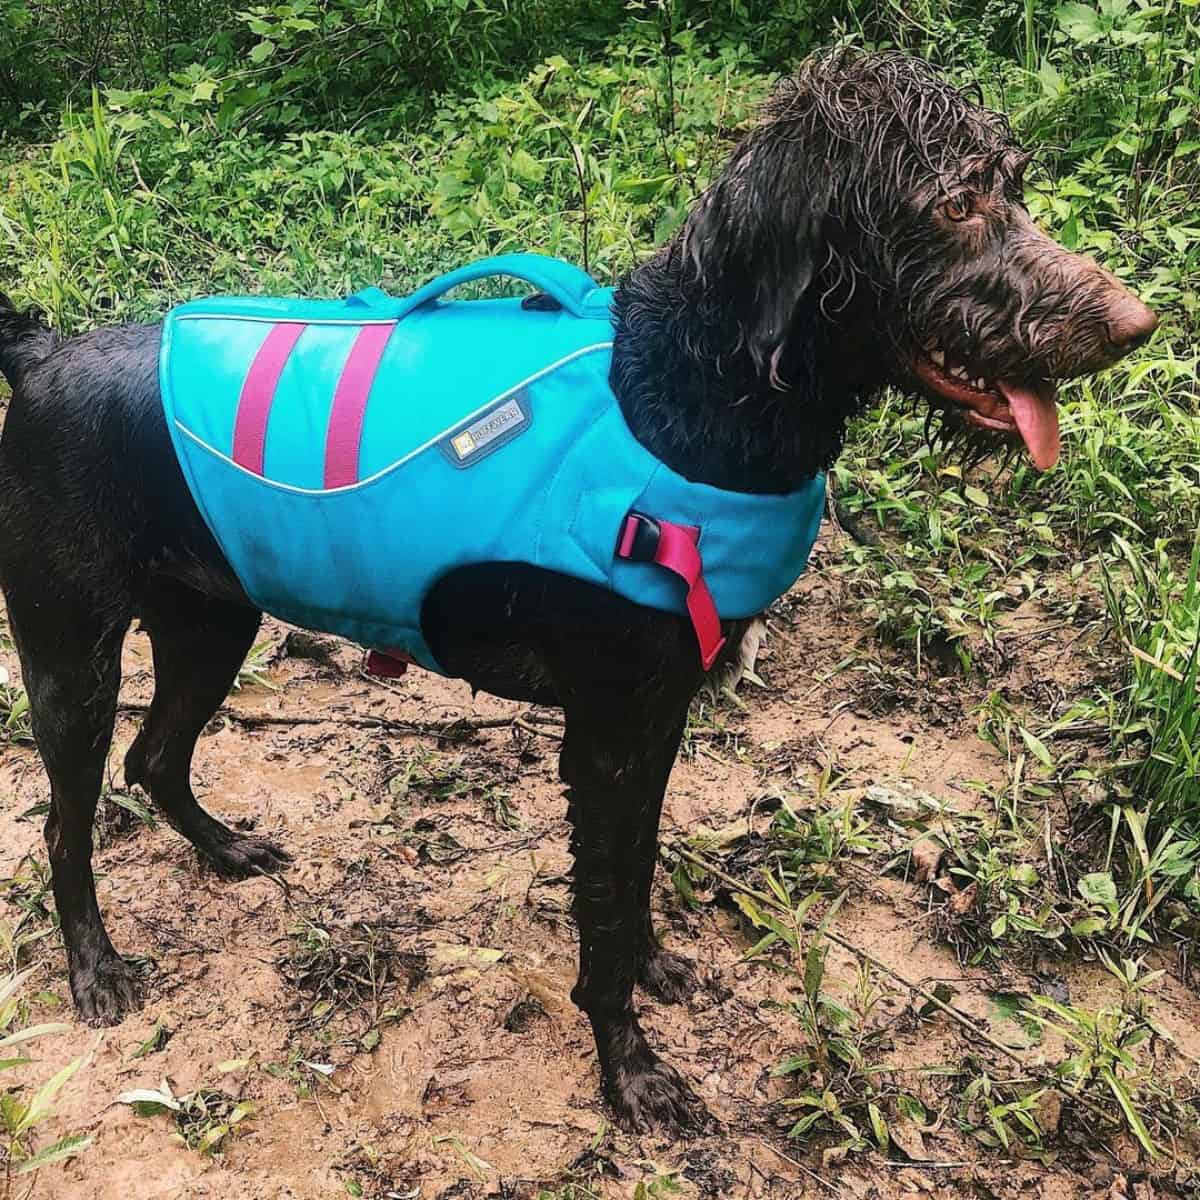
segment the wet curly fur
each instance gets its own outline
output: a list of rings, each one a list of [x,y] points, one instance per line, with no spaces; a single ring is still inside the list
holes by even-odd
[[[679,236],[627,282],[617,298],[620,317],[613,380],[628,409],[645,414],[648,444],[675,466],[689,467],[689,444],[705,443],[705,464],[723,486],[784,492],[832,463],[841,449],[846,420],[886,384],[911,385],[910,360],[935,340],[952,358],[989,377],[1066,379],[1108,365],[1131,347],[1110,340],[1111,309],[1127,295],[1118,281],[1094,262],[1066,251],[1035,227],[1022,205],[1023,176],[1031,155],[1018,147],[1006,117],[981,107],[976,91],[956,88],[925,62],[902,54],[839,49],[814,56],[779,84],[717,181],[700,200]],[[956,230],[937,218],[937,205],[964,193],[975,198],[985,219]],[[729,421],[730,399],[755,410],[756,421]],[[934,397],[934,406],[958,433],[957,411]],[[680,423],[672,407],[679,395],[688,397],[688,421]],[[985,438],[979,448],[995,449],[996,438]]]
[[[612,385],[635,437],[688,479],[749,492],[782,493],[800,486],[839,454],[847,418],[889,382],[914,391],[912,360],[935,342],[981,373],[1059,377],[1102,368],[1146,332],[1145,310],[1097,265],[1065,251],[1036,230],[1020,202],[1024,155],[1006,123],[917,59],[840,50],[813,57],[779,87],[675,239],[632,273],[617,293]],[[124,770],[224,877],[283,870],[288,856],[270,841],[231,830],[198,805],[189,782],[195,741],[229,690],[262,616],[250,604],[195,507],[170,444],[157,387],[158,326],[132,326],[61,340],[34,317],[0,304],[0,367],[15,389],[0,448],[0,576],[52,797],[45,833],[73,995],[84,1020],[113,1024],[136,1004],[137,982],[110,942],[95,899],[91,828],[115,718],[122,638],[134,618],[149,632],[155,664],[155,695]],[[622,1121],[682,1128],[702,1119],[702,1108],[680,1075],[658,1059],[639,1026],[633,1001],[635,983],[670,1001],[685,998],[694,981],[686,962],[660,948],[649,914],[660,811],[692,698],[703,677],[687,622],[535,567],[488,564],[457,570],[434,587],[423,614],[428,645],[449,672],[500,696],[561,705],[566,719],[560,769],[568,797],[581,963],[573,995],[594,1030],[604,1092]],[[730,658],[745,624],[726,622]]]

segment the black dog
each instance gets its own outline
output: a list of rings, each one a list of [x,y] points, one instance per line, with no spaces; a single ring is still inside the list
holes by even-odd
[[[1010,438],[1021,432],[1036,462],[1049,466],[1058,452],[1052,381],[1105,368],[1151,334],[1156,318],[1109,274],[1039,234],[1020,202],[1025,161],[1006,123],[906,56],[839,53],[815,57],[781,87],[675,241],[634,272],[619,291],[612,384],[632,432],[659,458],[690,479],[744,492],[794,491],[838,455],[846,419],[888,382],[920,391],[947,416]],[[45,831],[75,1004],[88,1022],[115,1023],[137,1003],[134,978],[111,944],[98,910],[91,866],[92,822],[113,727],[123,636],[138,617],[152,640],[157,690],[124,769],[196,848],[231,879],[282,868],[288,856],[264,839],[231,831],[197,805],[188,778],[196,738],[224,699],[260,624],[193,504],[166,431],[157,382],[158,327],[105,329],[64,342],[35,319],[0,307],[0,367],[15,389],[0,449],[0,573],[53,801]],[[655,1056],[638,1025],[631,996],[636,982],[666,1000],[687,995],[691,968],[656,943],[649,905],[661,805],[692,697],[702,679],[691,628],[682,620],[539,569],[498,565],[467,568],[440,582],[426,607],[428,640],[439,661],[478,689],[565,709],[561,775],[568,787],[581,958],[574,998],[593,1024],[606,1093],[622,1120],[684,1125],[698,1110],[685,1081]],[[725,628],[735,646],[742,628]]]

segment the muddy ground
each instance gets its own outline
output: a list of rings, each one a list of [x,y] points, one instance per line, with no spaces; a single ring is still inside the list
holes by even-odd
[[[79,1130],[95,1139],[84,1155],[34,1178],[33,1196],[103,1200],[165,1198],[495,1197],[646,1196],[756,1197],[1053,1197],[1175,1194],[1186,1167],[1142,1162],[1127,1134],[1105,1134],[1068,1104],[1041,1158],[986,1148],[956,1127],[953,1097],[965,1056],[982,1054],[1000,1075],[1015,1065],[974,1045],[944,1014],[919,1015],[908,990],[876,973],[883,995],[873,1021],[888,1031],[874,1054],[932,1114],[916,1143],[839,1158],[829,1137],[798,1145],[784,1135],[797,1114],[779,1105],[796,1087],[770,1069],[804,1043],[795,1018],[763,1002],[789,1000],[794,985],[767,961],[743,961],[755,937],[728,902],[687,909],[660,870],[654,902],[666,942],[697,961],[703,985],[687,1007],[640,1002],[651,1040],[692,1082],[715,1118],[708,1131],[684,1143],[615,1131],[601,1102],[590,1030],[569,999],[575,968],[565,813],[557,776],[553,714],[511,720],[526,710],[415,670],[392,684],[367,679],[355,648],[338,645],[329,659],[281,655],[286,629],[267,625],[260,678],[238,689],[199,742],[194,776],[200,800],[227,820],[271,834],[295,855],[286,890],[268,878],[229,885],[204,868],[181,837],[106,800],[97,863],[100,902],[119,950],[146,957],[145,1008],[110,1030],[80,1028],[41,1043],[38,1078],[86,1054],[41,1141]],[[666,840],[747,819],[760,831],[770,819],[763,799],[785,792],[816,808],[821,767],[835,763],[836,788],[926,792],[961,813],[979,809],[981,784],[1004,784],[1006,761],[978,736],[975,709],[991,689],[1059,688],[1065,696],[1091,670],[1091,643],[1036,609],[1015,613],[992,671],[969,678],[884,651],[835,571],[841,533],[826,533],[809,575],[773,616],[776,629],[758,669],[766,687],[743,686],[745,713],[728,704],[702,714],[670,784],[663,825]],[[923,987],[949,982],[958,1006],[1004,1040],[990,995],[1054,985],[1075,1002],[1099,1005],[1114,991],[1095,962],[1032,960],[965,969],[940,933],[947,896],[865,855],[833,867],[849,893],[831,928]],[[45,927],[36,861],[44,861],[38,809],[49,789],[32,746],[9,743],[0,754],[0,876],[12,878],[0,917],[27,932]],[[139,1116],[117,1096],[167,1082],[177,1097],[208,1088],[211,1116],[187,1126],[193,1142],[245,1098],[255,1109],[211,1155],[183,1144],[170,1115]],[[1179,1042],[1154,1046],[1165,1076],[1190,1070],[1200,1004],[1165,951],[1154,1018]],[[132,632],[109,779],[122,794],[121,762],[152,689],[147,638]],[[51,937],[28,946],[34,1020],[71,1019],[62,951]],[[498,720],[457,739],[369,728],[370,721],[448,722]],[[850,992],[857,972],[851,954],[835,948],[828,961],[832,984]],[[1047,1047],[1020,1051],[1035,1064]],[[15,654],[2,660],[16,681]]]

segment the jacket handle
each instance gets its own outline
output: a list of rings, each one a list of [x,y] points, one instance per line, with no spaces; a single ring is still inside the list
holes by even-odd
[[[603,317],[609,314],[610,302],[606,289],[600,289],[590,275],[575,265],[548,256],[522,253],[513,253],[483,259],[464,266],[434,279],[406,297],[390,298],[378,288],[368,288],[350,297],[348,302],[366,305],[379,310],[380,315],[397,321],[419,306],[434,301],[450,290],[464,283],[493,276],[510,276],[523,280],[549,295],[574,317]]]

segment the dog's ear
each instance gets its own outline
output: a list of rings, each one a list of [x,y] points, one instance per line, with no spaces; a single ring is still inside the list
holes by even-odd
[[[747,349],[758,370],[780,387],[779,366],[802,304],[828,253],[825,225],[830,199],[828,174],[812,163],[801,142],[750,135],[737,149],[723,174],[702,197],[684,225],[683,250],[690,269],[706,292],[724,297],[739,307],[736,313]]]

